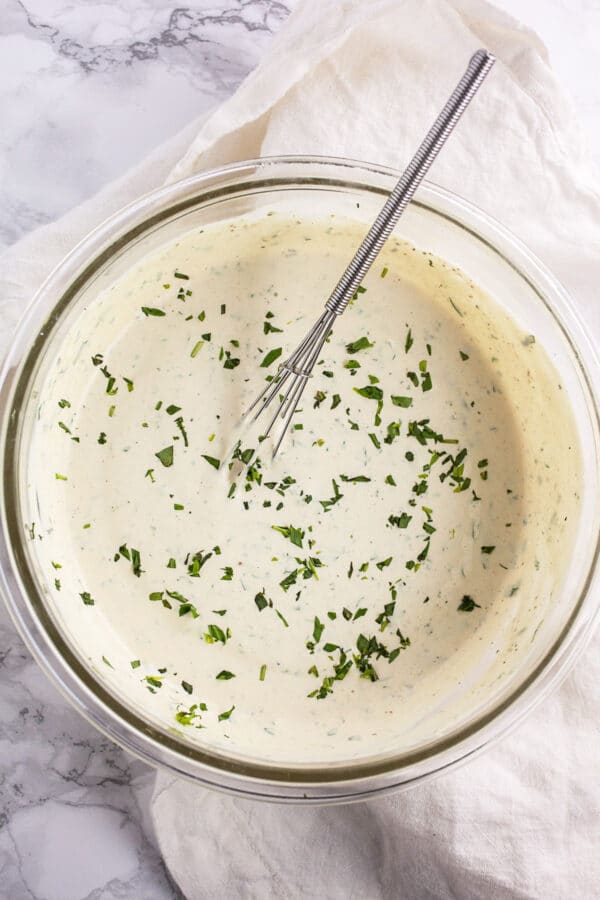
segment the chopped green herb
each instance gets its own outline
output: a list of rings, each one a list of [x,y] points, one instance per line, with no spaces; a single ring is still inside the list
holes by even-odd
[[[271,606],[272,604],[266,597],[264,591],[256,594],[255,599],[255,603],[259,611],[261,611],[268,606]]]
[[[388,519],[389,524],[403,529],[407,528],[409,524],[413,517],[404,512],[398,516],[394,515],[390,515]]]
[[[278,532],[291,541],[292,544],[301,548],[303,547],[303,539],[305,535],[304,530],[295,527],[291,525],[289,526],[283,526],[273,525],[272,529]]]
[[[174,456],[174,449],[172,445],[154,454],[159,460],[164,467],[169,467],[173,464]]]
[[[344,495],[339,492],[339,487],[336,481],[332,478],[332,482],[334,495],[331,499],[327,500],[323,500],[319,501],[321,505],[325,511],[329,511],[331,507],[341,500]]]
[[[282,352],[282,348],[274,348],[267,352],[261,363],[261,367],[269,367],[277,359],[281,356]]]
[[[391,398],[393,404],[398,407],[407,408],[411,406],[413,401],[412,398],[404,396],[392,395]]]
[[[374,345],[367,337],[363,336],[352,342],[346,345],[346,352],[350,354],[355,354],[360,351],[366,349],[373,347]]]
[[[464,595],[458,607],[458,611],[472,612],[476,607],[480,609],[480,605],[475,602],[472,597],[468,595]]]
[[[361,396],[370,399],[379,401],[383,399],[383,393],[382,389],[374,385],[368,385],[362,388],[354,388],[354,391]]]
[[[210,644],[218,642],[225,644],[231,635],[229,629],[225,631],[215,624],[208,624],[207,631],[204,635],[205,642]]]

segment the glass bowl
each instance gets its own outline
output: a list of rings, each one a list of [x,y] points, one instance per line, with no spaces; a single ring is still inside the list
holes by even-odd
[[[25,466],[34,418],[34,400],[58,344],[80,307],[93,301],[94,295],[153,249],[193,228],[276,206],[297,216],[321,210],[370,224],[399,175],[394,171],[346,159],[286,157],[245,162],[198,175],[148,194],[99,226],[66,257],[41,288],[19,325],[3,367],[0,386],[0,401],[3,478],[0,542],[1,581],[6,604],[30,652],[76,709],[109,737],[149,763],[208,786],[254,798],[298,802],[332,802],[359,799],[415,784],[462,762],[507,732],[559,683],[584,647],[598,610],[597,567],[600,513],[598,395],[600,371],[594,349],[566,291],[519,240],[481,211],[456,196],[431,184],[423,185],[395,231],[401,237],[462,269],[541,343],[558,372],[575,417],[582,451],[583,494],[574,547],[543,635],[515,675],[485,704],[481,704],[454,730],[406,752],[356,761],[291,767],[242,758],[191,743],[145,715],[110,690],[105,679],[80,654],[47,603],[25,528]]]

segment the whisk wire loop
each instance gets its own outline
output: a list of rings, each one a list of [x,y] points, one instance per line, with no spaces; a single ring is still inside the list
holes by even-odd
[[[273,451],[273,457],[277,454],[323,347],[332,330],[336,318],[344,312],[360,286],[366,274],[403,213],[433,162],[495,62],[495,56],[481,48],[473,55],[465,72],[399,180],[325,304],[325,310],[287,360],[280,365],[277,375],[269,382],[248,410],[246,416],[256,409],[252,420],[256,420],[278,395],[280,401],[263,436],[269,435],[279,417],[283,420]]]

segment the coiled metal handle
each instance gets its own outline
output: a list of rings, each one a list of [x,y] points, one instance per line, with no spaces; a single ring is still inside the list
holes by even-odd
[[[329,312],[341,315],[356,292],[367,272],[387,239],[452,131],[495,62],[495,56],[481,48],[473,55],[465,72],[433,125],[416,152],[336,286],[325,305]]]

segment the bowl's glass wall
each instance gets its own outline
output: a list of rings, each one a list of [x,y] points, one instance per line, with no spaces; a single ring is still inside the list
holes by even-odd
[[[370,223],[394,181],[392,174],[344,162],[285,160],[239,166],[185,182],[147,197],[100,228],[76,250],[46,284],[21,327],[6,368],[2,393],[4,406],[4,542],[2,551],[9,605],[34,652],[73,702],[111,735],[152,762],[163,763],[184,774],[231,789],[272,796],[326,798],[357,795],[422,778],[470,753],[517,719],[560,675],[582,642],[596,608],[587,591],[596,560],[600,501],[598,478],[598,422],[589,380],[598,378],[595,359],[560,287],[514,239],[471,207],[433,187],[423,188],[397,227],[398,235],[456,265],[491,295],[543,345],[555,368],[576,416],[583,454],[583,500],[576,544],[551,612],[546,616],[518,670],[475,709],[469,709],[453,731],[408,754],[367,760],[356,766],[319,769],[318,765],[295,771],[198,750],[112,695],[97,673],[90,670],[45,601],[44,579],[22,525],[31,518],[26,505],[26,457],[35,423],[35,397],[66,333],[98,292],[144,256],[184,232],[252,211],[278,209],[297,216],[328,212]]]

